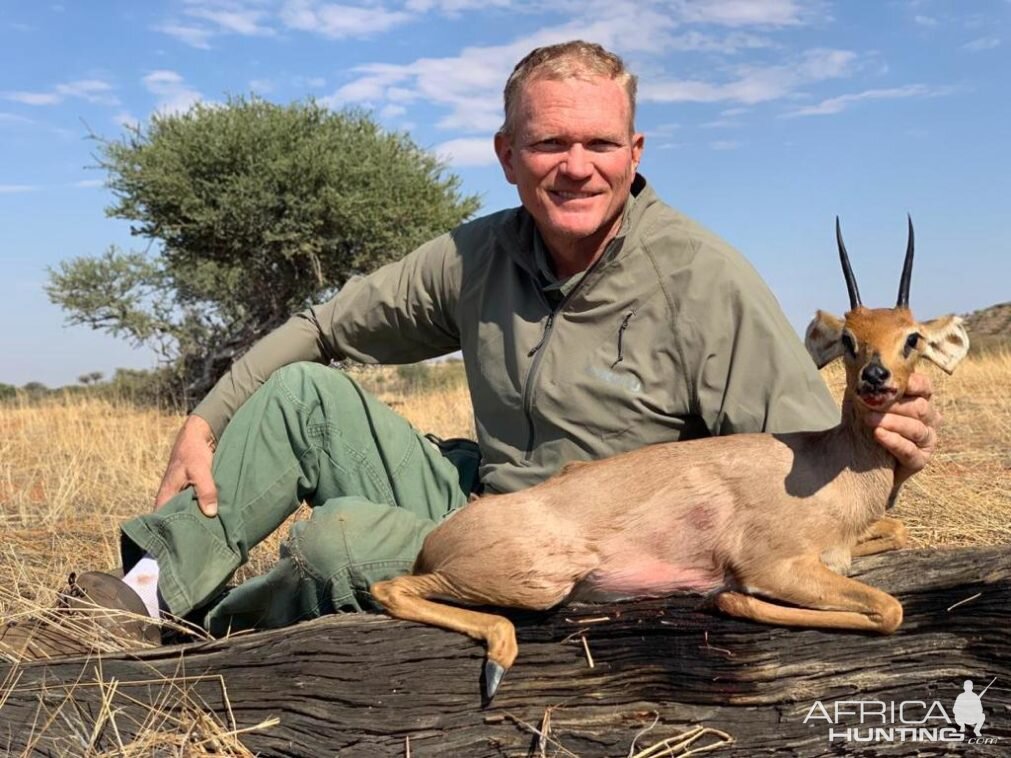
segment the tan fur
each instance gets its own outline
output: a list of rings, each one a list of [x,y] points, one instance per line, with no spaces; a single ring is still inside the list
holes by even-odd
[[[875,360],[890,372],[889,391],[901,398],[909,375],[921,354],[954,368],[969,342],[957,319],[947,318],[918,325],[907,308],[870,310],[860,306],[839,319],[819,311],[807,334],[807,345],[818,363],[844,355],[848,380],[840,425],[827,431],[784,434],[747,434],[655,445],[596,462],[568,464],[557,476],[525,491],[473,501],[443,522],[427,538],[412,575],[374,584],[371,592],[394,615],[457,630],[488,642],[488,659],[508,669],[517,654],[513,628],[503,617],[445,606],[428,598],[442,598],[465,604],[545,609],[570,600],[606,600],[691,590],[716,593],[716,605],[726,613],[773,624],[850,629],[889,633],[901,623],[902,607],[892,596],[844,576],[852,556],[895,549],[906,543],[901,523],[883,516],[894,485],[894,459],[875,442],[862,417],[871,410],[860,396],[863,369]],[[856,354],[848,355],[838,344],[844,332],[854,341]],[[916,349],[906,351],[906,341],[912,333],[922,334]]]

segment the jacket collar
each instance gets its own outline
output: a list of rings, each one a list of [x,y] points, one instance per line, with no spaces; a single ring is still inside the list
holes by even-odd
[[[656,193],[643,175],[636,173],[631,188],[630,197],[624,208],[622,222],[617,233],[608,246],[609,252],[605,253],[610,259],[631,247],[627,242],[634,242],[640,222],[648,207],[657,201]],[[508,246],[510,254],[522,268],[536,278],[538,273],[534,252],[536,244],[546,249],[533,218],[523,206],[516,209],[516,235],[514,244]]]

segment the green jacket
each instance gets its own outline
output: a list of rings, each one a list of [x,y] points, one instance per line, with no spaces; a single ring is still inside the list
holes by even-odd
[[[276,368],[298,360],[329,361],[348,357],[366,363],[407,363],[462,350],[483,458],[481,478],[488,492],[510,492],[536,484],[573,459],[596,459],[657,442],[743,432],[823,429],[838,423],[839,413],[816,369],[768,288],[749,264],[725,242],[660,201],[642,177],[636,178],[620,231],[597,262],[560,298],[533,254],[540,242],[532,218],[520,207],[468,222],[370,275],[349,281],[331,301],[298,314],[239,359],[196,410],[219,435],[236,409]]]

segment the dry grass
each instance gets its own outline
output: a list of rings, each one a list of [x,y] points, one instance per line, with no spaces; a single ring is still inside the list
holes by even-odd
[[[118,562],[118,523],[150,507],[181,417],[96,399],[64,397],[43,402],[0,405],[0,524],[4,537],[0,549],[0,616],[28,613],[50,604],[69,571],[116,566]],[[991,544],[1011,542],[1011,352],[998,351],[970,357],[951,378],[929,370],[936,392],[936,404],[946,417],[939,449],[929,467],[906,485],[895,513],[908,525],[916,546]],[[233,725],[222,723],[189,698],[183,681],[166,683],[166,694],[176,699],[151,713],[135,743],[119,745],[108,754],[137,755],[164,752],[189,755],[217,749],[217,754],[244,755]],[[436,382],[439,390],[405,395],[403,376],[390,369],[365,371],[357,378],[418,427],[445,437],[474,435],[469,399],[457,366],[442,370],[456,373],[452,380]],[[255,550],[247,573],[262,571],[273,559],[286,528]],[[840,367],[825,370],[826,379],[839,397],[843,381]],[[101,731],[106,744],[116,729],[115,710],[111,705]],[[107,689],[109,703],[125,696],[113,681],[90,683]],[[96,741],[89,755],[103,754]],[[0,708],[8,685],[0,686]]]

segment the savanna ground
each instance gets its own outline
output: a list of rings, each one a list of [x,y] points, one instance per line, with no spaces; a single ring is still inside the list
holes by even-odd
[[[17,400],[0,405],[0,617],[28,615],[51,605],[70,572],[118,565],[118,523],[150,507],[181,416],[80,394],[39,401]],[[894,514],[907,523],[914,547],[986,545],[1011,542],[1011,352],[1004,348],[970,356],[952,377],[926,367],[935,387],[935,402],[945,418],[938,450],[927,469],[912,479],[903,489]],[[429,366],[361,370],[359,380],[420,428],[444,437],[473,436],[473,418],[459,362]],[[158,746],[191,754],[214,750],[243,754],[229,725],[193,706],[153,712],[141,739],[114,752],[118,755],[147,755]],[[276,556],[278,544],[287,533],[287,526],[255,551],[243,575],[264,570]],[[845,379],[838,364],[828,367],[823,374],[838,399]],[[5,683],[0,682],[1,709]]]

